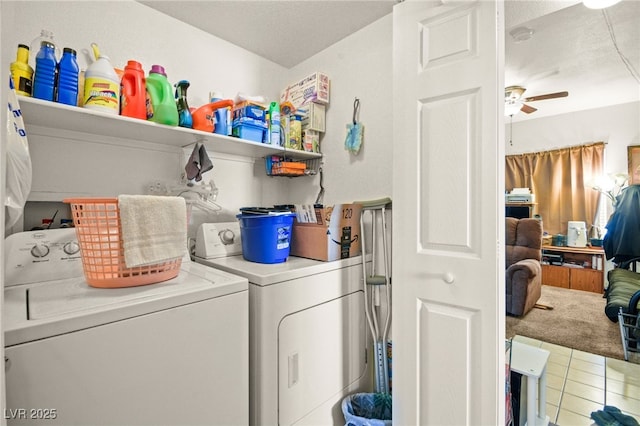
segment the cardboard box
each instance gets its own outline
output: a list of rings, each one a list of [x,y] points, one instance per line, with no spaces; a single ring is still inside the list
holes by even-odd
[[[300,80],[289,85],[280,95],[280,104],[281,106],[287,102],[289,102],[297,109],[312,102],[324,104],[329,103],[330,80],[326,74],[320,72],[316,72]]]
[[[326,114],[326,110],[325,105],[320,104],[313,102],[302,107],[299,111],[302,112],[306,112],[302,119],[302,125],[303,129],[314,130],[320,132],[325,132],[326,128],[325,119]]]
[[[318,131],[310,130],[303,130],[302,145],[303,150],[309,152],[316,152],[316,153],[320,151],[319,147],[320,141],[320,134]]]
[[[290,255],[324,261],[331,261],[358,256],[361,250],[360,223],[362,204],[337,204],[331,207],[315,208],[316,223],[301,223],[295,218],[291,238]]]

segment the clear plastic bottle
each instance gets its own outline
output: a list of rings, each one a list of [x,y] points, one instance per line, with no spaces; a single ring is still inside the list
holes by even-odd
[[[17,93],[24,96],[32,96],[33,88],[33,79],[34,69],[28,64],[29,58],[29,47],[23,44],[19,44],[17,52],[16,61],[10,64],[10,69],[11,75],[13,79],[16,92]]]
[[[58,66],[58,73],[56,95],[56,101],[64,104],[77,106],[79,68],[76,57],[76,51],[73,49],[65,47],[63,50],[63,54]]]
[[[61,57],[61,53],[54,40],[53,32],[42,28],[40,35],[31,41],[30,50],[32,53],[29,59],[29,65],[35,69],[36,65],[35,57],[35,53],[37,53],[41,46],[43,41],[46,41],[54,45],[54,54],[57,62]]]
[[[43,41],[39,52],[36,57],[36,64],[33,88],[33,97],[44,100],[53,101],[55,96],[55,87],[57,68],[57,63],[54,50],[55,46],[47,41]]]

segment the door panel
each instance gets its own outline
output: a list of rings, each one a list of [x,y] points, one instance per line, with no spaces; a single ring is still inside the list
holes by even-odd
[[[504,246],[504,194],[503,99],[503,64],[504,52],[502,3],[479,1],[406,1],[394,6],[394,178],[393,253],[394,419],[394,424],[501,424],[504,420]]]
[[[367,337],[364,318],[364,293],[360,291],[290,314],[283,318],[278,327],[278,399],[279,425],[289,425],[299,422],[332,397],[341,402],[342,397],[335,397],[362,378],[366,372],[366,341]],[[329,424],[333,421],[331,410],[324,409],[322,413],[326,416],[320,420],[317,416],[312,417],[322,424]],[[310,424],[305,419],[300,423]]]

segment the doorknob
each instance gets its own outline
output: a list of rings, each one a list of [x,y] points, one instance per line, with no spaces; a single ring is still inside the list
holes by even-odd
[[[452,284],[454,282],[455,278],[453,274],[449,272],[447,272],[443,274],[443,281],[448,284]]]

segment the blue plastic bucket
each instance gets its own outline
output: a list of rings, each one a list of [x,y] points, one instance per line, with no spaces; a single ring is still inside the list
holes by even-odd
[[[244,259],[254,262],[271,264],[284,262],[288,258],[290,250],[290,240],[292,231],[294,214],[290,213],[270,215],[261,215],[241,214],[236,216],[239,220],[241,232],[242,250]]]

